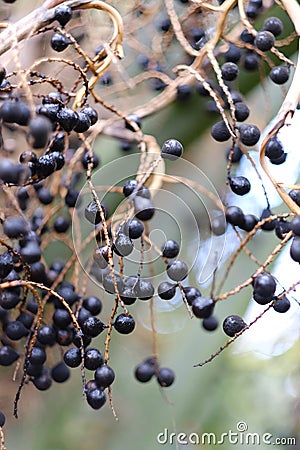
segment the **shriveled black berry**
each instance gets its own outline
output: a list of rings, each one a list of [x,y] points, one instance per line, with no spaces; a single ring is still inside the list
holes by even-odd
[[[55,8],[55,13],[54,17],[60,24],[63,27],[71,20],[72,16],[72,10],[69,6],[65,5],[60,5]]]
[[[68,367],[73,368],[78,367],[81,363],[82,362],[81,353],[80,349],[76,347],[72,347],[66,351],[63,358],[65,363]]]
[[[236,334],[243,330],[247,325],[241,317],[237,315],[231,315],[227,317],[226,317],[223,323],[223,329],[226,335],[227,335],[232,338]]]
[[[0,279],[2,279],[4,278],[10,273],[14,266],[13,259],[12,255],[8,252],[6,252],[0,255]]]
[[[57,364],[51,369],[51,376],[54,381],[58,383],[62,383],[66,381],[67,381],[70,376],[70,370],[64,362],[61,362]]]
[[[137,295],[138,298],[142,300],[148,300],[152,298],[154,294],[154,288],[150,280],[145,279],[143,278],[139,278],[137,283],[135,287],[135,291]]]
[[[276,235],[279,239],[283,239],[287,233],[291,230],[290,223],[283,219],[279,219],[276,224],[275,231]]]
[[[166,141],[162,144],[161,150],[161,154],[162,158],[167,159],[173,161],[181,157],[183,152],[183,147],[181,143],[178,140],[174,139],[170,139]]]
[[[92,408],[96,410],[99,409],[105,404],[106,400],[106,395],[104,391],[101,389],[97,388],[95,389],[88,389],[86,393],[86,398],[88,403]]]
[[[169,368],[165,367],[160,367],[157,374],[157,380],[160,386],[164,387],[168,387],[172,385],[174,383],[175,379],[175,374],[173,370]]]
[[[136,367],[134,373],[136,379],[142,383],[150,381],[154,374],[155,373],[154,366],[145,362],[143,362]]]
[[[84,357],[84,364],[86,369],[91,370],[96,370],[96,369],[104,364],[104,359],[102,354],[98,349],[94,348],[88,348],[85,350]]]
[[[51,40],[51,48],[57,52],[61,52],[65,50],[70,44],[71,42],[67,37],[60,33],[56,33],[52,35]]]
[[[116,238],[113,244],[112,248],[115,253],[120,256],[128,256],[133,250],[134,246],[132,241],[129,236],[123,233],[119,233]]]
[[[264,31],[259,31],[256,36],[254,42],[257,48],[262,51],[264,52],[270,50],[273,46],[275,42],[275,38],[273,34],[269,31],[268,31],[262,30]]]
[[[237,65],[235,63],[231,62],[226,62],[221,66],[221,70],[222,76],[225,81],[232,81],[236,79],[239,73],[239,69]]]
[[[187,277],[188,273],[189,270],[187,265],[184,261],[180,260],[176,260],[172,261],[168,264],[167,269],[167,273],[168,277],[174,281],[181,281]]]
[[[92,170],[98,167],[100,163],[100,160],[98,156],[94,153],[90,156],[89,152],[85,152],[82,157],[81,160],[81,162],[84,168],[85,169],[87,170],[90,165],[91,170]]]
[[[94,316],[92,316],[87,318],[84,322],[82,327],[84,334],[85,334],[91,337],[95,337],[99,335],[105,328],[105,325],[101,320]]]
[[[133,317],[129,314],[127,314],[121,313],[121,314],[117,316],[115,320],[114,325],[115,330],[122,334],[129,334],[134,331],[135,325],[135,321]]]
[[[203,319],[208,317],[212,315],[214,308],[215,305],[214,301],[210,298],[200,296],[195,298],[192,302],[192,310],[194,314],[197,318]]]
[[[69,132],[75,128],[78,123],[79,120],[78,115],[73,109],[66,107],[62,107],[64,108],[60,109],[57,115],[57,119],[62,128],[67,132]]]
[[[279,313],[283,313],[287,312],[290,308],[290,302],[288,298],[285,295],[279,299],[274,298],[274,302],[273,307],[274,310]]]
[[[174,240],[166,240],[161,249],[162,251],[162,256],[168,258],[174,258],[177,256],[178,256],[180,248],[179,247],[178,243]]]
[[[227,126],[223,120],[221,120],[213,125],[211,129],[211,135],[215,140],[219,142],[223,142],[229,140],[231,136],[231,134]]]
[[[173,298],[175,296],[176,292],[176,284],[171,283],[167,281],[166,281],[159,283],[157,290],[159,297],[164,300],[169,300]]]
[[[231,190],[236,194],[242,196],[246,194],[250,191],[251,187],[251,185],[249,181],[246,177],[242,176],[236,176],[230,178],[229,182]]]
[[[112,384],[115,378],[115,373],[113,369],[110,366],[106,365],[102,365],[102,366],[97,368],[94,375],[96,384],[102,389],[106,388]]]
[[[219,324],[219,323],[218,319],[214,316],[209,316],[211,317],[204,318],[202,322],[202,326],[205,330],[209,331],[213,331],[216,330]]]
[[[90,223],[95,224],[99,224],[101,221],[101,217],[100,210],[98,204],[95,200],[92,200],[86,207],[84,213],[85,217]],[[106,216],[106,212],[104,206],[100,203],[104,216]]]
[[[260,132],[259,128],[255,125],[249,124],[243,124],[239,126],[240,139],[243,144],[247,146],[254,146],[259,140],[260,136]]]
[[[122,278],[117,274],[115,272],[114,276],[114,280],[111,275],[112,274],[106,274],[103,278],[103,286],[106,292],[113,294],[117,293],[116,292],[115,283],[119,292],[122,292],[124,285]]]

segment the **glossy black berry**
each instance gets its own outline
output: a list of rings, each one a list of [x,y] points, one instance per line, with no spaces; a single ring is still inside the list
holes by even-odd
[[[95,348],[88,348],[85,350],[84,357],[84,364],[86,369],[91,370],[96,370],[96,369],[104,364],[104,360],[103,356],[99,350]]]
[[[48,372],[44,372],[46,373],[42,373],[38,376],[35,376],[32,380],[33,383],[36,388],[41,391],[44,391],[50,388],[52,384],[52,380]]]
[[[92,170],[98,167],[100,163],[100,160],[98,156],[94,153],[91,155],[90,156],[89,152],[85,152],[82,157],[81,160],[81,162],[85,170],[87,170],[90,165],[90,169]]]
[[[227,222],[235,226],[239,226],[239,227],[243,226],[244,222],[244,214],[241,208],[237,206],[228,206],[226,210],[226,214],[225,212]]]
[[[255,125],[249,124],[243,124],[239,126],[240,139],[243,144],[247,146],[254,146],[259,140],[260,136],[260,132],[259,128]]]
[[[193,301],[198,297],[201,297],[201,293],[198,288],[197,288],[193,286],[188,286],[183,288],[184,293],[187,301],[189,305],[192,305]]]
[[[187,277],[188,273],[189,270],[187,265],[184,261],[180,260],[174,260],[169,263],[167,267],[167,274],[171,280],[176,281],[181,281]]]
[[[211,316],[213,312],[215,304],[213,300],[211,298],[207,298],[200,296],[195,298],[192,302],[192,310],[194,314],[197,318],[203,319]]]
[[[247,214],[245,215],[244,216],[244,220],[240,227],[243,230],[249,232],[255,227],[258,222],[258,218],[255,215],[251,214]]]
[[[130,334],[135,328],[135,321],[133,317],[129,314],[127,314],[121,313],[121,314],[117,316],[115,320],[114,325],[115,330],[122,334]]]
[[[164,281],[159,284],[157,290],[159,297],[164,300],[168,300],[172,299],[175,295],[176,293],[176,289],[177,285],[169,282],[168,281]]]
[[[230,42],[228,50],[224,53],[224,57],[227,62],[231,62],[236,63],[240,60],[241,56],[241,49],[234,44]]]
[[[236,103],[235,104],[235,117],[238,122],[242,122],[246,120],[248,117],[250,113],[250,111],[247,105],[243,102],[238,102]],[[239,147],[234,147],[237,148]]]
[[[67,107],[63,107],[58,113],[57,115],[57,119],[62,128],[67,132],[69,132],[75,128],[78,123],[79,120],[78,115],[73,109]]]
[[[52,126],[50,121],[46,116],[40,115],[31,120],[29,124],[29,131],[27,137],[27,139],[31,146],[36,149],[44,148],[48,142],[50,134],[52,130]]]
[[[69,313],[66,309],[59,308],[57,309],[56,309],[52,317],[53,323],[59,328],[63,329],[69,326],[71,322],[71,317]]]
[[[166,141],[162,144],[161,150],[161,154],[162,158],[167,159],[173,161],[181,157],[183,152],[183,147],[181,143],[178,140],[174,139],[170,139]]]
[[[164,387],[168,387],[172,385],[174,383],[175,379],[175,374],[173,370],[169,368],[165,367],[160,367],[157,374],[157,380],[160,386]]]
[[[54,17],[60,24],[63,27],[71,20],[72,16],[72,10],[69,6],[65,5],[60,5],[55,8],[55,13]]]
[[[83,307],[90,311],[92,315],[96,316],[96,315],[100,314],[100,313],[102,309],[102,304],[101,300],[97,297],[93,296],[92,296],[85,298],[83,301]]]
[[[226,62],[221,66],[221,70],[222,76],[225,81],[232,81],[236,79],[239,73],[239,69],[237,65],[235,63],[231,62]]]
[[[4,425],[6,420],[5,416],[3,412],[0,412],[0,427],[2,428]]]
[[[128,234],[130,239],[137,239],[141,237],[144,231],[144,226],[142,222],[137,219],[133,218],[134,219],[129,220],[127,224],[128,224]]]
[[[78,120],[76,126],[74,127],[74,131],[79,133],[83,133],[87,131],[90,127],[91,126],[91,122],[89,116],[86,114],[82,112],[78,112],[77,114]]]
[[[279,313],[283,313],[287,312],[290,308],[290,303],[289,299],[285,296],[284,296],[279,299],[274,298],[274,302],[273,307],[274,310]]]
[[[0,366],[9,366],[19,358],[19,354],[12,348],[9,346],[8,346],[5,345],[0,348]]]
[[[283,146],[280,140],[275,136],[275,137],[270,138],[266,145],[265,151],[265,155],[269,158],[271,159],[275,159],[281,157],[284,152]]]
[[[113,294],[117,293],[116,292],[115,283],[117,287],[117,291],[122,292],[124,285],[124,283],[122,279],[119,275],[115,273],[114,276],[114,278],[112,278],[111,274],[106,274],[103,278],[102,283],[103,281],[103,286],[106,292]]]
[[[123,193],[125,197],[129,197],[137,188],[139,184],[138,180],[134,179],[133,179],[126,181],[126,182],[123,187]]]
[[[53,223],[54,230],[58,233],[65,233],[68,229],[70,226],[70,220],[62,216],[60,216],[56,218],[54,224]]]
[[[271,32],[275,37],[279,36],[282,33],[283,29],[283,24],[281,20],[277,17],[269,17],[264,21],[263,26],[263,30]]]
[[[28,230],[29,226],[25,219],[23,217],[17,216],[10,216],[6,218],[6,219],[3,226],[3,231],[6,236],[10,238],[20,238],[24,235],[25,235]]]
[[[90,106],[87,105],[80,111],[89,117],[91,124],[91,126],[95,124],[98,120],[98,114],[96,110]]]
[[[138,381],[143,383],[146,382],[150,381],[154,374],[155,374],[155,370],[153,365],[145,362],[143,362],[136,367],[134,373],[135,377]]]
[[[106,395],[104,391],[101,389],[97,388],[95,389],[88,389],[86,393],[86,398],[88,403],[92,408],[96,410],[99,409],[105,404],[106,400]]]
[[[261,227],[261,229],[267,231],[271,231],[275,229],[277,221],[276,220],[272,220],[264,223]],[[260,220],[264,220],[269,218],[269,217],[273,215],[270,209],[267,208],[263,210],[261,216],[260,215]]]
[[[162,251],[162,256],[166,258],[174,258],[178,256],[180,248],[179,247],[178,243],[174,240],[166,240],[161,249]]]
[[[221,142],[227,141],[231,136],[231,134],[227,126],[223,120],[221,120],[213,125],[211,129],[211,135],[216,141]]]
[[[76,347],[72,347],[66,351],[63,358],[65,363],[68,367],[73,368],[78,367],[81,363],[82,362],[81,353],[80,349]]]
[[[255,39],[254,43],[258,49],[264,52],[270,50],[273,46],[275,42],[275,38],[273,34],[269,31],[259,31],[256,36]]]
[[[151,219],[155,213],[155,209],[153,204],[151,200],[138,196],[137,195],[134,199],[134,207],[135,217],[140,220],[143,221],[147,221]]]
[[[67,37],[60,33],[56,33],[52,35],[51,40],[51,48],[57,52],[61,52],[65,50],[70,44],[71,42]]]
[[[290,70],[288,66],[277,66],[273,68],[272,69],[269,75],[272,81],[276,84],[281,85],[287,82],[289,78],[290,74]]]
[[[246,194],[250,191],[251,187],[251,185],[249,181],[246,177],[242,176],[237,176],[235,177],[231,177],[229,180],[230,187],[232,191],[233,192],[238,195],[242,196]]]
[[[226,335],[230,336],[228,337],[232,337],[234,336],[245,328],[247,325],[241,317],[237,315],[232,315],[227,317],[226,317],[223,323],[223,329]]]
[[[94,316],[89,316],[84,322],[82,327],[84,334],[91,337],[95,337],[99,335],[105,328],[105,325],[101,320]]]
[[[5,330],[6,335],[12,340],[16,341],[27,335],[28,335],[28,330],[24,325],[22,322],[16,320],[14,321],[9,322]]]
[[[217,329],[219,324],[219,323],[218,319],[214,316],[209,316],[211,317],[204,318],[202,322],[202,327],[207,331],[213,331]]]
[[[67,381],[70,376],[70,370],[64,362],[61,362],[57,364],[51,369],[51,376],[54,381],[58,383],[62,383],[66,381]]]
[[[94,375],[96,383],[100,388],[104,389],[111,385],[115,379],[115,375],[114,371],[110,366],[106,365],[102,365],[102,366],[97,368]]]
[[[29,358],[30,363],[36,365],[41,365],[45,362],[47,357],[45,349],[42,347],[34,346],[32,349],[31,354]]]
[[[292,241],[290,249],[290,255],[292,259],[296,262],[300,263],[300,237],[296,236],[295,236]]]
[[[38,337],[38,341],[42,344],[51,346],[52,345],[55,343],[55,332],[53,328],[50,326],[46,325],[44,326],[43,326],[39,329],[37,339]]]
[[[254,293],[260,301],[260,299],[266,303],[262,303],[264,304],[269,302],[272,298],[275,292],[276,288],[276,282],[273,276],[267,273],[263,273],[256,276],[253,283]]]

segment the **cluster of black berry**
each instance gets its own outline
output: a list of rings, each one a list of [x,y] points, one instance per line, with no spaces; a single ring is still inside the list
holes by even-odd
[[[220,2],[220,8],[205,3],[186,8],[190,2],[181,0],[173,11],[167,10],[167,17],[154,23],[160,37],[161,57],[151,50],[146,54],[135,54],[134,82],[147,81],[154,96],[147,105],[132,107],[131,114],[123,113],[114,104],[120,94],[125,96],[128,88],[114,86],[109,101],[105,98],[114,80],[114,58],[119,58],[122,36],[117,28],[121,19],[111,7],[100,1],[102,9],[113,16],[115,29],[111,41],[96,48],[93,58],[87,55],[67,28],[75,15],[72,6],[62,4],[47,11],[48,15],[42,19],[37,34],[52,32],[50,46],[56,53],[77,51],[75,59],[45,57],[48,63],[62,62],[70,71],[70,87],[66,81],[38,72],[35,65],[23,72],[19,68],[11,72],[2,67],[0,71],[0,108],[1,134],[0,187],[4,200],[0,218],[2,229],[0,263],[0,366],[9,366],[18,361],[22,363],[23,371],[15,405],[15,416],[22,386],[31,382],[38,390],[47,390],[53,382],[62,383],[69,379],[72,368],[81,367],[85,394],[88,404],[95,409],[101,408],[110,394],[115,374],[110,364],[109,343],[113,331],[125,336],[135,331],[136,323],[132,310],[135,303],[159,300],[171,302],[179,293],[190,315],[200,319],[203,328],[210,332],[217,329],[219,322],[214,313],[218,302],[252,284],[254,301],[282,313],[289,311],[288,289],[282,289],[267,267],[277,255],[277,249],[242,285],[224,294],[203,295],[196,286],[185,285],[191,269],[180,256],[180,244],[169,235],[160,249],[149,238],[151,220],[155,215],[157,206],[151,192],[151,177],[160,162],[174,162],[183,155],[183,146],[175,137],[165,141],[151,163],[147,165],[147,153],[155,141],[142,133],[142,119],[175,100],[182,102],[192,97],[194,84],[201,97],[211,97],[205,106],[208,111],[222,115],[220,120],[211,127],[211,136],[218,142],[232,141],[226,155],[228,163],[226,179],[233,194],[244,196],[250,192],[251,185],[247,177],[231,173],[233,163],[238,163],[248,150],[259,142],[262,133],[256,125],[245,122],[251,112],[237,86],[242,71],[251,72],[266,69],[273,83],[281,85],[289,80],[292,62],[280,52],[277,38],[284,32],[281,20],[275,16],[263,17],[270,12],[261,1],[251,0],[246,5],[242,22],[246,29],[226,36],[217,23],[213,39],[205,24],[217,14],[224,18],[236,5],[232,1],[228,10],[221,8],[231,2]],[[293,204],[292,212],[273,215],[266,195],[266,206],[259,216],[244,213],[241,207],[225,204],[222,208],[224,215],[214,218],[210,225],[214,237],[225,234],[227,227],[233,227],[241,242],[238,253],[257,232],[274,230],[282,248],[291,241],[290,254],[293,261],[300,263],[300,190],[289,191],[287,205]],[[142,172],[126,181],[116,190],[126,204],[121,219],[114,225],[112,208],[99,198],[91,175],[100,164],[100,158],[93,149],[94,140],[105,133],[118,139],[123,150],[130,151],[136,142],[140,151]],[[69,276],[76,263],[75,244],[70,236],[73,215],[76,228],[82,206],[84,227],[92,226],[92,231],[81,247],[92,241],[96,244],[83,276],[84,283]],[[139,382],[149,382],[154,376],[161,387],[171,386],[176,378],[173,370],[160,365],[158,355],[154,353],[137,366],[134,373]],[[143,270],[145,263],[143,256],[145,245],[153,246],[164,266],[164,279],[155,287],[154,275],[145,276]],[[265,144],[264,154],[274,166],[282,164],[289,158],[280,139],[279,126]],[[109,319],[102,311],[103,299],[87,295],[85,277],[90,274],[101,284],[105,292],[115,299]],[[223,330],[231,342],[250,327],[240,316],[230,315],[223,320]],[[145,29],[153,29],[153,18],[144,4],[130,12],[133,18],[144,21]],[[56,239],[69,248],[71,256],[46,255],[47,246]],[[136,251],[140,253],[138,269],[134,275],[126,275],[127,260]],[[89,191],[89,201],[84,204],[80,192],[85,181]],[[62,358],[53,363],[49,355],[58,346]],[[104,347],[101,352],[94,338],[106,334]],[[134,39],[128,39],[129,53],[133,51],[129,42],[139,42],[139,32],[132,31]],[[256,19],[263,16],[262,28],[255,30]],[[84,9],[95,7],[96,2],[84,2]],[[93,372],[93,378],[86,381],[85,369]],[[271,59],[273,55],[284,64],[276,66]],[[0,428],[6,419],[0,413]],[[185,58],[171,64],[172,58]],[[108,48],[115,40],[118,44],[113,48]],[[80,10],[80,1],[75,9]]]

